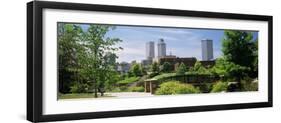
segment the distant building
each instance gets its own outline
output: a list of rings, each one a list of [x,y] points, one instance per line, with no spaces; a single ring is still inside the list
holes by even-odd
[[[165,44],[163,39],[159,39],[159,41],[157,45],[158,45],[158,57],[162,57],[166,56],[166,42]]]
[[[203,39],[202,41],[201,39],[202,54],[202,61],[208,61],[213,60],[213,41],[209,39]]]
[[[117,67],[117,71],[121,73],[127,73],[129,70],[131,65],[129,63],[125,62],[122,62],[118,64]]]
[[[146,59],[141,61],[141,65],[145,66],[150,65],[152,64],[153,60],[149,59]]]
[[[173,59],[178,58],[174,55],[166,55],[168,56],[164,56],[158,57],[153,59],[153,62],[159,62],[161,58],[162,59]]]
[[[134,60],[132,62],[131,60],[131,65],[136,64],[138,63],[136,62],[138,61]]]
[[[155,53],[154,42],[152,41],[148,42],[146,44],[146,56],[147,60],[151,60],[155,57]]]

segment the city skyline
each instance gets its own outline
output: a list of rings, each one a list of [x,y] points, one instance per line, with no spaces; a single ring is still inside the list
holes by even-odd
[[[202,60],[204,61],[208,61],[214,59],[213,54],[213,40],[209,39],[202,39],[201,42],[202,56]]]
[[[194,57],[199,60],[202,60],[202,56],[201,39],[209,39],[213,40],[213,58],[216,59],[222,55],[221,47],[221,41],[224,34],[224,30],[204,29],[180,28],[151,27],[129,26],[114,26],[117,27],[113,30],[108,31],[105,37],[118,38],[124,41],[116,45],[123,47],[123,50],[117,52],[118,57],[117,62],[130,62],[134,61],[141,62],[142,60],[147,58],[146,45],[147,42],[151,41],[155,42],[155,56],[156,58],[158,53],[157,46],[159,39],[164,39],[166,46],[166,54],[168,55],[171,53],[179,57]],[[88,24],[80,24],[84,31],[88,28]],[[258,32],[252,32],[255,40],[257,38]]]

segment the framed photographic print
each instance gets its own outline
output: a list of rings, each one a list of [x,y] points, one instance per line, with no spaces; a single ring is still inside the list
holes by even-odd
[[[27,120],[35,122],[85,119],[145,115],[221,110],[266,107],[272,107],[272,16],[224,13],[179,10],[117,6],[74,3],[36,1],[27,4]]]

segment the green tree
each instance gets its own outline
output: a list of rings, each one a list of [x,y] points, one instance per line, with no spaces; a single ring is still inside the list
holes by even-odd
[[[142,74],[142,68],[140,64],[136,63],[134,64],[133,64],[129,71],[135,76],[141,76]]]
[[[157,62],[153,62],[151,68],[151,72],[154,73],[159,73],[159,64]]]
[[[168,72],[172,71],[173,67],[172,66],[169,62],[164,62],[162,66],[161,64],[160,71],[163,72]]]
[[[253,34],[250,32],[243,31],[225,30],[224,32],[224,36],[222,44],[223,44],[222,51],[226,60],[240,66],[249,67],[251,68],[249,72],[248,70],[248,74],[252,72],[256,69],[255,62],[257,59],[257,46],[256,42],[258,42],[253,39]],[[253,75],[256,76],[257,78],[257,75]]]
[[[186,71],[187,73],[187,68],[185,64],[183,63],[182,63],[177,67],[176,72],[176,73],[181,75],[185,73]]]
[[[220,76],[226,79],[229,79],[234,80],[238,82],[241,82],[241,79],[245,77],[247,74],[247,70],[248,72],[250,68],[248,67],[241,66],[228,61],[224,58],[220,58],[216,60],[216,64],[215,65],[212,69],[211,72],[217,75],[221,75]]]
[[[195,66],[191,68],[190,71],[195,73],[202,74],[208,74],[211,72],[203,66],[200,61],[195,61],[197,62],[193,65]]]
[[[98,90],[101,94],[101,96],[103,96],[106,88],[110,88],[108,87],[112,84],[115,84],[118,80],[118,75],[115,75],[118,73],[115,71],[116,61],[117,55],[111,52],[106,52],[104,56],[102,58],[99,70],[98,83]]]
[[[252,72],[251,72],[250,76],[254,78],[258,77],[258,39],[256,39],[255,44],[256,49],[254,53],[254,58],[251,68],[252,68]]]
[[[62,23],[58,23],[58,51],[59,81],[59,92],[62,93],[67,93],[71,92],[71,86],[74,86],[73,82],[79,83],[83,84],[81,80],[79,80],[79,76],[78,71],[79,67],[76,50],[79,50],[79,44],[82,32],[82,30],[80,26],[79,25]]]
[[[147,66],[143,65],[141,65],[141,70],[143,75],[147,75]]]
[[[107,55],[108,53],[113,54],[115,54],[115,52],[123,48],[119,47],[113,47],[119,42],[121,42],[121,40],[117,38],[111,38],[105,37],[107,32],[114,29],[114,27],[106,25],[90,25],[87,31],[84,33],[82,41],[80,44],[83,50],[80,50],[79,54],[79,58],[81,63],[81,74],[86,78],[88,82],[93,83],[93,87],[95,95],[95,97],[97,97],[98,89],[104,88],[103,87],[106,80],[111,75],[105,75],[105,73],[110,74],[109,69],[111,69],[112,63],[108,63],[106,59],[107,59]]]

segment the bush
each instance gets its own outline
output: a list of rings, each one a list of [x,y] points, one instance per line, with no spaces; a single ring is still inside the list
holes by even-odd
[[[187,68],[185,64],[183,63],[182,63],[177,67],[176,72],[177,74],[181,75],[185,74],[186,71],[187,73]]]
[[[200,90],[189,84],[183,84],[178,81],[168,81],[170,82],[166,82],[160,85],[160,89],[159,87],[156,91],[157,96],[158,95],[167,95],[182,94],[199,93],[200,93]]]
[[[130,87],[129,90],[131,92],[144,92],[144,87],[140,86],[141,87]]]
[[[217,92],[226,92],[228,87],[228,83],[227,82],[223,82],[219,81],[220,82],[215,83],[212,88],[212,92],[211,90],[212,93]]]
[[[258,82],[259,81],[255,80],[249,78],[245,78],[245,79],[241,81],[242,91],[258,91]]]
[[[86,84],[81,83],[77,82],[73,82],[73,83],[70,87],[70,92],[73,93],[87,93],[89,89],[89,86]]]
[[[209,93],[212,89],[212,85],[214,84],[210,83],[204,83],[200,85],[199,88],[202,93]]]

